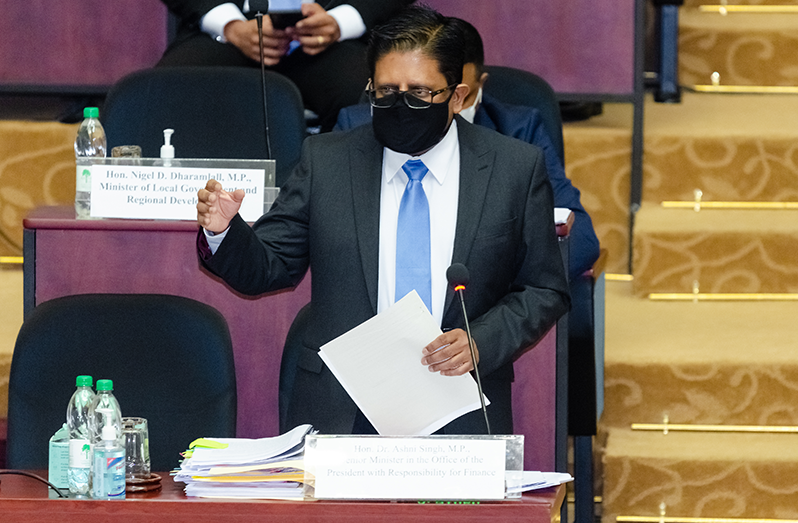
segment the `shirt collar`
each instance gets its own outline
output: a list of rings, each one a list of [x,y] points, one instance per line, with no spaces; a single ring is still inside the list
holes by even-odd
[[[397,152],[385,147],[383,159],[388,183],[401,172],[403,177],[407,177],[401,169],[405,162],[410,159],[420,159],[426,166],[439,185],[443,183],[452,161],[453,156],[459,152],[457,123],[454,118],[444,138],[430,150],[419,156],[412,156],[408,154]]]

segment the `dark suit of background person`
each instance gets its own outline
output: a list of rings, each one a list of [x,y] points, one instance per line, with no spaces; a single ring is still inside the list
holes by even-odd
[[[379,207],[383,149],[374,136],[371,126],[362,126],[350,131],[312,136],[306,140],[300,164],[285,185],[272,209],[251,228],[237,215],[219,249],[202,262],[238,292],[254,295],[298,284],[310,265],[312,269],[311,307],[288,409],[288,427],[309,422],[322,433],[352,433],[358,409],[318,355],[319,347],[377,314]],[[553,223],[551,190],[540,149],[469,124],[457,116],[461,165],[456,233],[452,261],[466,264],[471,280],[466,292],[471,329],[480,353],[479,367],[487,397],[493,402],[488,408],[493,433],[512,433],[512,417],[509,393],[513,377],[512,362],[518,351],[536,342],[569,307],[568,289]],[[479,411],[461,417],[443,428],[449,434],[485,433],[485,424]],[[461,308],[448,289],[441,329],[457,328],[463,325]]]
[[[569,276],[573,279],[588,270],[599,257],[599,244],[590,217],[580,202],[580,193],[566,176],[558,154],[545,129],[539,111],[530,107],[505,104],[485,93],[474,117],[474,123],[500,133],[540,147],[543,151],[547,170],[552,187],[555,207],[569,208],[574,214],[574,223],[570,233],[570,245]],[[366,102],[341,109],[336,125],[334,130],[346,130],[371,122],[370,112],[371,108]]]
[[[365,37],[355,40],[346,40],[335,43],[316,56],[310,56],[298,49],[281,59],[280,63],[267,69],[286,75],[299,87],[306,107],[316,112],[320,117],[322,130],[332,129],[339,108],[356,103],[368,79],[368,71],[365,60],[366,44]],[[175,66],[202,65],[259,67],[258,62],[249,59],[231,44],[218,42],[200,29],[200,19],[213,8],[225,3],[233,3],[242,8],[245,0],[161,0],[180,20],[176,38],[169,46],[157,66]],[[339,5],[349,4],[356,9],[365,23],[367,31],[385,20],[415,0],[328,0],[317,2],[327,10]]]

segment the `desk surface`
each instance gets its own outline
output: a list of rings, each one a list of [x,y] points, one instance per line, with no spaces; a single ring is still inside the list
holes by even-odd
[[[295,501],[239,500],[219,500],[185,497],[182,483],[175,483],[168,474],[160,473],[164,480],[162,491],[158,493],[131,495],[124,501],[110,501],[63,499],[49,499],[47,486],[24,476],[0,475],[0,513],[5,521],[23,523],[60,521],[65,523],[115,520],[127,523],[161,521],[173,523],[187,522],[235,522],[248,523],[297,521],[302,522],[348,523],[353,522],[420,523],[430,521],[437,523],[455,522],[510,523],[516,522],[535,523],[551,523],[559,520],[559,510],[565,494],[565,486],[527,493],[518,501],[486,502],[475,505],[422,504],[407,502]]]

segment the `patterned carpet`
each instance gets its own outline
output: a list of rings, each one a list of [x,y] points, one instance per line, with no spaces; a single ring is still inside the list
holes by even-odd
[[[642,438],[625,429],[612,429],[606,451],[605,475],[619,480],[605,488],[603,499],[604,521],[611,522],[619,515],[659,517],[663,509],[666,516],[679,517],[783,519],[795,520],[798,516],[798,506],[795,502],[798,491],[798,453],[794,434],[723,434],[651,433]]]
[[[629,430],[632,423],[662,423],[666,415],[670,424],[776,425],[798,426],[798,360],[795,356],[797,302],[721,302],[655,302],[634,296],[631,282],[608,282],[606,305],[605,409],[602,419],[603,465],[603,522],[613,523],[616,516],[660,516],[660,503],[666,503],[666,516],[695,517],[798,518],[798,480],[798,448],[795,444],[796,434],[741,434],[640,432]]]
[[[0,256],[20,256],[22,252],[22,219],[31,209],[43,205],[54,205],[74,201],[75,171],[73,143],[78,126],[52,122],[0,121]]]
[[[0,266],[0,301],[3,305],[0,317],[0,419],[5,418],[7,414],[8,388],[8,381],[11,361],[15,340],[23,319],[23,275],[20,267]],[[0,430],[0,438],[4,435]]]
[[[680,81],[683,85],[710,84],[712,72],[719,72],[721,85],[794,86],[798,81],[798,55],[794,52],[798,41],[798,14],[729,13],[726,17],[716,13],[705,13],[693,8],[680,9],[679,60]],[[720,2],[702,2],[716,5]],[[778,2],[785,5],[790,2]]]

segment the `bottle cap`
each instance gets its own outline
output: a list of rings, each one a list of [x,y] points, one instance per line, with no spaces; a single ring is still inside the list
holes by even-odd
[[[174,146],[171,145],[171,136],[174,132],[174,129],[164,129],[163,133],[164,135],[164,145],[161,146],[160,153],[160,157],[164,159],[172,159],[175,157],[175,153]]]
[[[98,118],[99,116],[99,109],[96,107],[85,107],[84,110],[84,118]]]
[[[93,384],[93,380],[92,376],[85,375],[81,375],[76,377],[76,386],[79,387],[87,387],[85,386],[91,387]]]
[[[97,381],[96,385],[97,391],[109,391],[113,390],[113,381],[108,379],[102,379]]]

